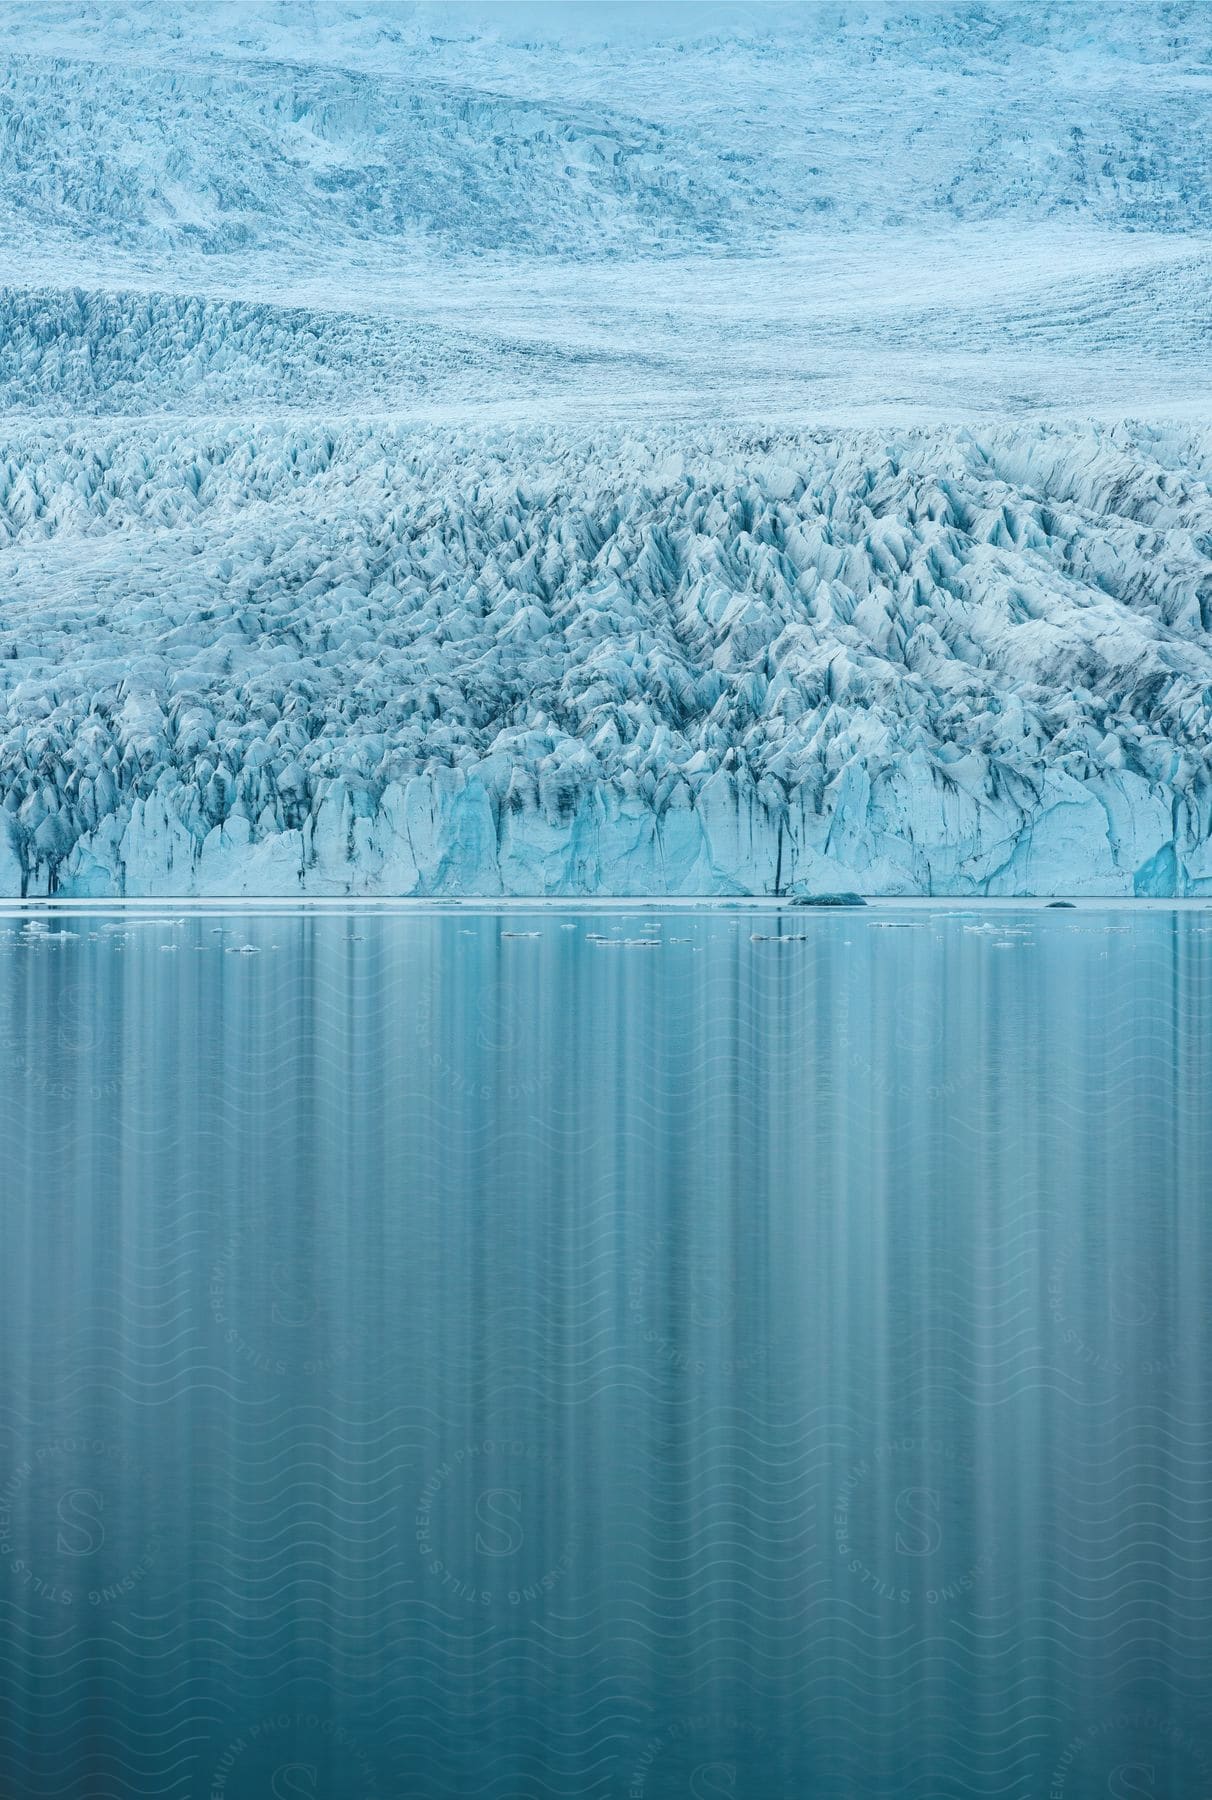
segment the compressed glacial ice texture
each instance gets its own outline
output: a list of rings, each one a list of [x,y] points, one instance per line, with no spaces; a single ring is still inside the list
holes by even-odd
[[[0,464],[1,887],[26,894],[1137,894],[1212,893],[1212,563],[1212,436],[1178,430],[1018,425],[979,431],[829,432],[760,439],[674,432],[470,436],[402,428],[101,429],[23,435]]]

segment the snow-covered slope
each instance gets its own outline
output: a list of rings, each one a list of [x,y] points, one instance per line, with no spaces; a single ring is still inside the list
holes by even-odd
[[[1212,712],[1212,436],[1128,429],[1043,430],[1031,425],[987,431],[694,441],[681,434],[468,437],[373,429],[28,434],[11,449],[0,479],[5,873],[9,891],[68,893],[696,893],[848,888],[891,893],[1212,893],[1212,794],[1207,755]]]
[[[1212,13],[1203,0],[803,0],[781,5],[608,0],[390,4],[388,0],[10,0],[0,18],[0,892],[713,892],[849,886],[872,891],[1184,893],[1211,891],[1208,731],[1212,675],[1212,178]]]

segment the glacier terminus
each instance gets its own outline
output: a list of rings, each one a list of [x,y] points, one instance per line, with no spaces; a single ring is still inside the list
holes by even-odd
[[[0,24],[6,78],[0,204],[0,891],[13,896],[871,894],[1193,896],[1212,892],[1212,523],[1209,349],[1212,195],[1202,154],[1212,76],[1212,17],[1202,5],[842,0],[817,6],[178,5],[14,5]]]

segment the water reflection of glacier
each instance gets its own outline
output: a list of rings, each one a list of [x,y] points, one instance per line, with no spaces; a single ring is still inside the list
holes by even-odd
[[[60,915],[0,939],[0,1092],[9,1188],[0,1332],[6,1386],[0,1411],[0,1752],[13,1794],[239,1796],[293,1791],[371,1796],[850,1795],[1095,1800],[1149,1768],[1158,1800],[1208,1793],[1208,1343],[1212,911],[941,911],[927,906],[808,917],[764,910],[200,916]]]

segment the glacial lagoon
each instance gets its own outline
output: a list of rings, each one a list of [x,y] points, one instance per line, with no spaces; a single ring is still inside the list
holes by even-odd
[[[1212,906],[952,906],[926,902],[833,912],[745,903],[715,907],[11,908],[0,924],[0,1098],[7,1164],[0,1327],[0,1755],[13,1797],[683,1800],[901,1800],[1195,1800],[1212,1793],[1212,1416],[1208,1388],[1212,1234]]]

